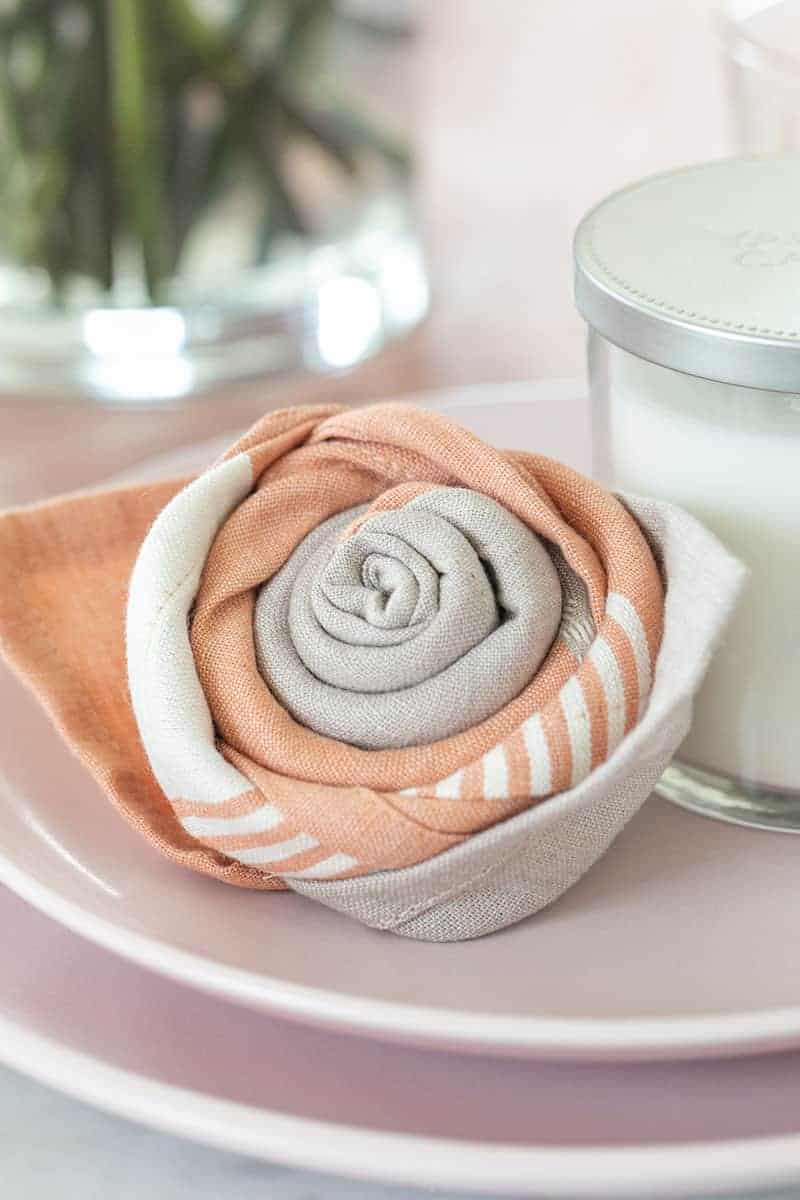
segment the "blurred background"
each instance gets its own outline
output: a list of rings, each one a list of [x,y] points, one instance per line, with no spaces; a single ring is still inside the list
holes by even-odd
[[[350,403],[442,386],[581,375],[584,333],[571,296],[571,234],[584,211],[610,191],[647,173],[745,148],[781,149],[795,137],[771,112],[744,129],[742,63],[722,42],[720,5],[697,0],[219,0],[2,0],[0,7],[0,91],[3,134],[0,158],[0,503],[20,502],[106,477],[146,454],[244,425],[270,406],[333,397]],[[788,56],[781,21],[792,4],[749,4],[734,13],[745,25],[767,14],[780,55]]]
[[[484,383],[583,378],[585,331],[572,300],[572,234],[584,212],[610,192],[647,174],[726,154],[800,151],[800,0],[195,0],[0,0],[0,508],[109,480],[146,457],[244,428],[269,408],[331,400],[347,404]],[[133,1195],[155,1179],[156,1135],[135,1130],[128,1160],[118,1126],[14,1077],[5,1091],[5,1151],[48,1188],[78,1144],[96,1180],[126,1164],[115,1195]],[[187,1145],[174,1151],[174,1194],[221,1192],[212,1153]],[[276,1171],[271,1196],[361,1196],[363,1189]],[[261,1174],[235,1162],[240,1188],[262,1191]],[[363,1197],[385,1194],[364,1184]]]

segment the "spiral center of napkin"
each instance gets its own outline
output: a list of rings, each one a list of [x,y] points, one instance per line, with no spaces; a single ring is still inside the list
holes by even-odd
[[[440,573],[435,563],[430,561],[407,540],[415,532],[406,521],[406,538],[392,531],[398,527],[397,520],[382,522],[379,529],[376,518],[329,553],[328,546],[303,570],[301,588],[307,589],[308,604],[320,625],[334,637],[353,645],[394,644],[414,636],[438,611],[440,595]],[[417,536],[423,532],[417,523]],[[297,588],[300,603],[303,597]]]
[[[424,578],[420,580],[406,564],[383,554],[371,553],[362,561],[360,575],[361,585],[356,584],[357,594],[354,598],[358,613],[371,625],[386,628],[403,629],[418,622],[421,605],[423,585],[427,583],[435,598],[438,581],[434,573],[423,564]],[[338,562],[329,567],[322,585],[329,600],[338,599],[341,607],[348,609],[350,598],[345,590],[351,585],[338,583]]]
[[[254,612],[254,637],[259,670],[270,688],[295,719],[317,732],[369,749],[394,748],[431,742],[468,728],[510,702],[537,672],[553,640],[561,618],[562,596],[557,571],[543,542],[519,519],[485,495],[461,488],[436,487],[420,495],[400,509],[376,512],[342,540],[349,525],[367,509],[350,509],[322,523],[302,541],[284,565],[260,590]]]

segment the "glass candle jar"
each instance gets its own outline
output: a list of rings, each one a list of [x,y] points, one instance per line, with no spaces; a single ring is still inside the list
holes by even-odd
[[[589,326],[589,370],[593,405],[595,474],[612,488],[674,501],[698,517],[751,569],[750,583],[696,702],[693,728],[657,790],[684,806],[739,823],[800,832],[800,208],[800,157],[769,159],[734,159],[699,165],[646,180],[608,198],[585,217],[576,236],[576,301]]]

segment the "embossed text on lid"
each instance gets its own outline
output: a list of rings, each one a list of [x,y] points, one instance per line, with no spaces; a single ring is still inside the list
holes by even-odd
[[[612,342],[644,358],[687,373],[752,387],[800,393],[800,156],[767,159],[727,159],[695,166],[649,178],[607,198],[586,216],[575,235],[576,304],[590,325]]]

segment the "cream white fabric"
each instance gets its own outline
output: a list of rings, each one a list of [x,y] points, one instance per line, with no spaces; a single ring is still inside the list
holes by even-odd
[[[190,796],[203,802],[223,802],[249,789],[249,783],[216,749],[212,718],[197,673],[188,635],[187,618],[212,541],[223,521],[252,488],[252,468],[248,454],[239,454],[202,474],[178,494],[156,518],[136,560],[129,587],[126,632],[129,689],[139,731],[155,777],[168,799]]]

